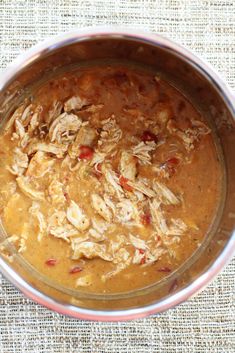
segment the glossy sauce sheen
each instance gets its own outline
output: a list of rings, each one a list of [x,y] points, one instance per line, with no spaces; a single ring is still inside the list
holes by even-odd
[[[127,237],[124,246],[133,259],[135,248],[128,241],[130,234],[147,242],[155,234],[156,246],[152,241],[150,246],[164,249],[162,255],[150,264],[146,264],[144,258],[137,264],[130,263],[127,267],[108,279],[102,280],[102,276],[114,270],[116,266],[112,261],[106,261],[97,257],[88,260],[84,255],[77,259],[72,259],[71,243],[55,237],[46,230],[38,242],[39,225],[38,220],[29,210],[34,200],[24,194],[15,183],[16,177],[6,168],[13,164],[13,152],[15,147],[19,145],[19,139],[12,139],[15,127],[0,136],[0,190],[1,218],[8,235],[17,235],[15,246],[19,247],[22,234],[27,233],[24,250],[20,254],[40,272],[56,282],[66,287],[98,293],[115,293],[141,288],[154,283],[173,272],[189,258],[202,242],[213,222],[217,209],[221,191],[221,168],[212,134],[202,134],[189,149],[177,133],[169,132],[168,126],[185,131],[189,125],[189,121],[200,121],[207,125],[202,116],[181,93],[164,80],[154,77],[153,73],[140,68],[119,65],[83,68],[51,80],[33,94],[31,112],[41,105],[40,124],[42,125],[55,101],[66,102],[70,97],[83,97],[87,102],[82,108],[72,112],[84,121],[89,121],[90,126],[96,129],[97,139],[90,147],[93,154],[96,149],[102,127],[100,121],[113,117],[122,132],[122,137],[116,145],[114,155],[107,157],[109,166],[116,173],[127,200],[134,189],[128,188],[128,178],[120,178],[120,151],[128,151],[140,142],[156,142],[156,148],[150,152],[150,164],[143,164],[137,159],[137,178],[145,178],[150,185],[155,179],[169,188],[180,201],[178,205],[170,204],[161,206],[168,226],[172,219],[181,219],[186,225],[188,229],[178,236],[166,236],[159,233],[154,226],[153,217],[148,207],[148,197],[144,208],[139,211],[139,224],[127,224],[115,221],[113,226],[107,231],[106,238],[116,241],[121,234]],[[69,161],[73,167],[80,162],[79,169],[72,171],[63,163],[65,156],[58,158],[49,154],[48,157],[54,159],[54,163],[43,177],[38,179],[31,175],[30,180],[34,188],[45,193],[45,201],[37,201],[45,221],[59,206],[48,199],[48,187],[54,175],[62,184],[64,196],[63,211],[68,208],[72,199],[79,206],[90,221],[95,217],[101,218],[91,205],[91,195],[95,192],[103,197],[104,193],[103,186],[106,181],[103,175],[102,165],[95,169],[90,166],[89,149],[80,150],[75,158]],[[88,286],[79,286],[77,280],[88,275],[91,280]],[[78,231],[74,238],[84,236],[87,231]],[[109,196],[116,206],[117,201],[112,193]],[[78,159],[82,152],[89,157]],[[109,240],[105,239],[98,244],[106,244]],[[86,166],[82,171],[81,164]],[[139,249],[141,255],[145,251]],[[91,105],[98,108],[90,109]]]

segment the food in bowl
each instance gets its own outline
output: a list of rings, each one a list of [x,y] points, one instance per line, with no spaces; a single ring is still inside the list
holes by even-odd
[[[159,281],[173,272],[189,259],[207,235],[216,215],[220,198],[222,173],[215,140],[210,127],[202,114],[195,107],[190,100],[165,79],[150,70],[139,66],[119,63],[84,67],[53,77],[39,87],[18,106],[3,128],[0,138],[1,154],[0,176],[1,180],[1,219],[9,239],[16,247],[22,256],[41,273],[63,286],[96,293],[119,293],[145,287]]]

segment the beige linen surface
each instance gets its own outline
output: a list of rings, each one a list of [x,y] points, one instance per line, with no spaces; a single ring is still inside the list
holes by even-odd
[[[234,298],[235,282],[235,261],[233,261],[203,293],[174,309],[162,314],[146,319],[123,323],[95,323],[76,320],[53,313],[25,298],[11,285],[0,276],[0,353],[76,353],[80,352],[101,353],[133,352],[138,353],[150,352],[189,353],[235,353],[235,302]],[[20,53],[46,37],[71,29],[94,25],[117,25],[160,33],[186,46],[212,64],[235,91],[235,1],[164,0],[160,1],[148,0],[111,0],[107,1],[45,0],[0,0],[0,68],[3,69]]]

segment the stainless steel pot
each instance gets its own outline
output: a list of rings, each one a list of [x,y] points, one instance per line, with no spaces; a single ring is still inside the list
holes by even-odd
[[[19,56],[0,77],[0,121],[3,123],[19,102],[37,84],[60,70],[83,63],[90,63],[94,60],[116,59],[132,61],[152,67],[166,77],[190,98],[210,121],[217,136],[222,153],[224,166],[224,195],[221,199],[220,209],[214,224],[214,231],[207,236],[204,242],[196,252],[178,271],[159,283],[143,289],[115,295],[108,295],[90,294],[64,288],[44,277],[28,264],[9,245],[9,249],[14,259],[13,263],[8,263],[4,258],[0,256],[0,270],[9,280],[27,296],[37,302],[51,309],[61,313],[84,319],[111,321],[133,319],[164,311],[186,300],[207,285],[221,270],[234,253],[235,247],[235,156],[234,152],[235,140],[235,100],[231,91],[210,66],[184,48],[158,35],[116,29],[98,28],[68,33],[52,38],[36,46]],[[1,229],[0,242],[5,239],[4,229]]]

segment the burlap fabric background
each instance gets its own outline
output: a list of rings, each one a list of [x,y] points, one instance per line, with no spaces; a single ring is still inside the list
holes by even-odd
[[[4,279],[0,278],[1,283],[0,294],[0,353],[7,353],[78,353],[82,352],[99,353],[133,352],[138,353],[148,352],[207,353],[235,353],[235,347],[235,261],[233,261],[209,287],[189,302],[158,316],[126,323],[91,323],[72,319],[53,313],[23,297],[15,288]],[[189,48],[210,62],[235,90],[235,0],[224,1],[174,0],[105,0],[101,1],[51,0],[0,0],[0,68],[3,69],[20,53],[46,37],[68,30],[85,26],[109,24],[142,29],[164,34]]]

